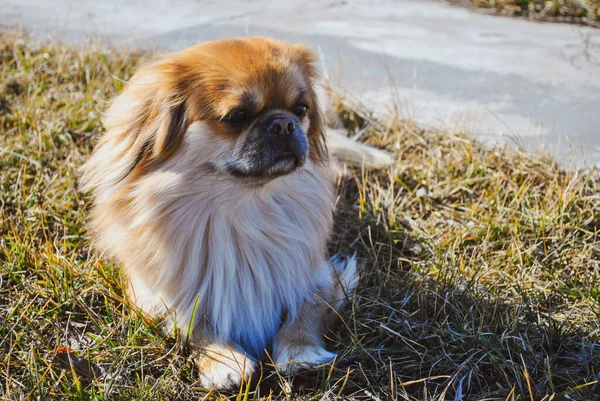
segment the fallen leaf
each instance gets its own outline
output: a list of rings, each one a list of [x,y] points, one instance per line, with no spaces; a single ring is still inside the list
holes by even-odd
[[[60,347],[54,350],[54,356],[52,362],[59,367],[65,370],[74,371],[80,378],[89,379],[95,379],[100,378],[103,374],[102,369],[87,359],[86,358],[78,357],[72,349],[68,347]]]

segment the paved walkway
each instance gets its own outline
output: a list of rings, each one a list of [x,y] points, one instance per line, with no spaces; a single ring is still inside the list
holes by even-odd
[[[19,24],[41,37],[51,36],[70,42],[85,42],[92,38],[164,50],[176,50],[201,41],[243,35],[267,35],[311,45],[322,57],[326,71],[332,82],[383,113],[395,104],[402,114],[423,123],[447,128],[466,129],[472,134],[488,141],[516,143],[529,149],[546,148],[567,163],[600,165],[600,30],[563,24],[544,24],[515,19],[485,15],[427,0],[370,1],[366,0],[290,0],[286,1],[262,0],[181,0],[177,1],[143,0],[4,0],[0,12],[0,24]]]

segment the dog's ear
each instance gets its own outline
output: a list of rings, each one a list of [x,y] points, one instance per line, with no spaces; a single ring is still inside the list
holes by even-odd
[[[325,138],[325,121],[317,94],[316,87],[318,84],[319,75],[315,65],[316,61],[315,55],[308,47],[298,44],[293,47],[300,61],[301,67],[305,75],[311,86],[309,92],[312,99],[312,106],[309,111],[310,126],[307,134],[310,142],[310,150],[309,157],[315,162],[321,164],[326,162],[328,158],[328,153]]]
[[[326,163],[328,159],[328,152],[325,137],[325,132],[326,128],[324,119],[316,92],[313,90],[311,95],[313,98],[313,106],[309,112],[310,126],[307,135],[310,143],[309,156],[315,163],[322,164]]]
[[[177,64],[168,57],[138,70],[104,115],[103,122],[107,132],[98,145],[99,149],[108,145],[113,152],[118,151],[119,162],[115,165],[111,175],[113,179],[122,180],[138,168],[149,167],[167,159],[181,146],[187,125],[185,98],[181,92]]]

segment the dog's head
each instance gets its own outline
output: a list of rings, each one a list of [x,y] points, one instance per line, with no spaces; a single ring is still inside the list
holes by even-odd
[[[104,124],[108,131],[103,141],[111,141],[113,147],[121,149],[120,172],[112,178],[122,179],[135,171],[154,168],[184,150],[188,158],[193,157],[217,174],[250,182],[261,183],[292,172],[307,162],[319,164],[324,162],[327,156],[323,134],[323,124],[314,89],[315,72],[313,55],[306,47],[264,38],[244,38],[203,43],[180,52],[162,57],[153,63],[139,69],[105,115]]]

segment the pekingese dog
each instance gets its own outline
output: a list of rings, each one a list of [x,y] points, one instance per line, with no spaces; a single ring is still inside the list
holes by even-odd
[[[138,70],[104,115],[106,133],[83,168],[83,189],[93,191],[90,230],[95,236],[95,246],[121,262],[128,279],[128,296],[144,312],[168,321],[168,326],[189,334],[203,386],[221,388],[238,385],[251,375],[267,351],[279,370],[290,371],[331,361],[335,355],[324,348],[323,329],[357,281],[355,258],[327,260],[326,249],[334,208],[333,173],[328,158],[323,119],[316,96],[314,56],[306,47],[265,38],[245,38],[204,43],[164,57]]]

